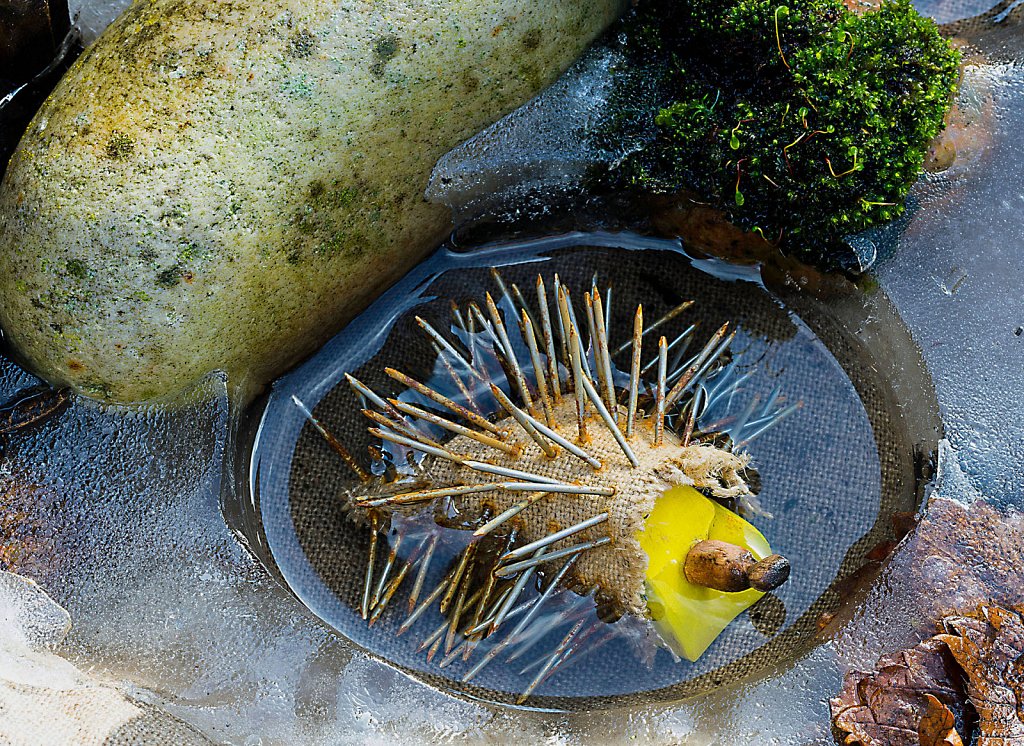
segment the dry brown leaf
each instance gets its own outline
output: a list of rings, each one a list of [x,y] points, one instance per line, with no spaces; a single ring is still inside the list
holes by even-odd
[[[854,659],[879,633],[879,618],[891,626],[905,625],[895,634],[918,639],[939,629],[941,633],[908,650],[881,658],[874,673],[848,673],[841,694],[831,701],[836,740],[846,744],[949,744],[977,742],[980,746],[1024,746],[1024,622],[1020,612],[1024,598],[1024,513],[979,499],[968,504],[945,498],[933,498],[920,524],[897,549],[875,586],[884,590],[872,592],[863,604],[847,604],[831,626],[839,649]],[[964,683],[959,710],[929,688],[935,684],[917,681],[918,691],[910,694],[898,687],[886,688],[902,655],[935,652],[935,645],[947,650],[948,675]],[[950,730],[947,709],[955,723]]]
[[[1019,611],[996,606],[981,607],[979,617],[951,617],[942,621],[947,632],[934,637],[947,646],[966,675],[969,697],[978,715],[978,746],[1007,746],[1024,743],[1024,621]]]
[[[839,742],[850,745],[882,746],[964,746],[959,733],[964,731],[964,707],[965,695],[956,663],[945,644],[933,638],[924,641],[911,650],[901,651],[880,658],[876,671],[868,673],[853,671],[847,673],[841,694],[830,701],[833,722]]]
[[[941,618],[951,615],[973,615],[980,605],[996,604],[1011,607],[1021,604],[1024,598],[1024,514],[1014,510],[1004,510],[980,499],[967,506],[949,499],[932,499],[922,521],[910,537],[891,568],[897,575],[906,573],[906,588],[917,590],[909,601],[915,606],[915,617],[924,621],[920,632],[930,635]]]
[[[1024,743],[1024,618],[1020,611],[996,605],[984,605],[974,615],[944,617],[940,626],[944,631],[908,650],[881,657],[875,672],[848,671],[841,694],[829,701],[837,740],[847,745],[880,746],[959,746],[972,742],[980,746],[1019,746]]]
[[[956,728],[956,718],[952,711],[936,697],[930,694],[925,694],[926,707],[918,727],[919,740],[921,744],[935,744],[939,746],[963,746],[963,742]]]

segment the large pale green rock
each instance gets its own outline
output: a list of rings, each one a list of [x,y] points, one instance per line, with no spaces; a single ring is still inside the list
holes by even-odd
[[[560,74],[619,12],[621,0],[381,0],[374,2],[351,0],[139,0],[79,60],[38,114],[12,160],[0,193],[0,325],[41,375],[100,398],[136,402],[172,391],[214,369],[226,370],[234,384],[260,384],[313,350],[442,238],[450,226],[447,210],[426,203],[422,197],[433,163],[443,153],[531,97]]]

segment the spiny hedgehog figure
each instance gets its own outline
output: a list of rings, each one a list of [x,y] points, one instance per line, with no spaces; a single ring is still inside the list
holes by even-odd
[[[417,321],[435,346],[438,363],[460,392],[453,398],[396,370],[385,372],[405,389],[397,398],[384,398],[350,375],[347,380],[362,398],[377,445],[372,477],[297,399],[312,424],[357,473],[363,484],[347,494],[351,509],[374,526],[361,612],[372,624],[380,617],[405,579],[417,570],[409,600],[410,616],[398,630],[403,633],[435,602],[446,616],[444,624],[420,646],[434,655],[445,640],[444,666],[481,648],[487,652],[464,676],[467,681],[500,652],[551,630],[534,630],[543,602],[568,585],[598,602],[600,619],[615,620],[624,614],[653,622],[667,647],[695,661],[734,617],[789,577],[789,562],[772,552],[761,533],[724,504],[760,513],[751,483],[756,476],[742,447],[800,406],[783,406],[778,390],[759,408],[757,398],[723,431],[699,432],[698,417],[716,401],[734,394],[744,379],[729,361],[734,334],[725,323],[690,360],[684,357],[697,329],[693,323],[670,342],[661,335],[655,358],[643,364],[642,343],[693,305],[686,301],[645,329],[642,306],[636,309],[632,338],[614,350],[609,343],[610,289],[603,299],[596,286],[584,295],[585,326],[579,322],[568,288],[555,275],[551,302],[542,276],[537,278],[535,307],[513,283],[511,293],[495,270],[500,293],[498,303],[487,293],[483,308],[471,302],[466,313],[453,305],[455,343],[418,316]],[[440,584],[419,601],[439,536],[437,529],[419,534],[417,548],[397,570],[398,541],[392,546],[382,576],[374,576],[378,530],[389,519],[401,522],[432,510],[437,523],[472,530],[471,538]],[[524,699],[597,630],[578,619],[525,691]],[[530,605],[515,605],[538,570],[548,579],[545,589]],[[618,370],[612,359],[631,350],[628,373]]]

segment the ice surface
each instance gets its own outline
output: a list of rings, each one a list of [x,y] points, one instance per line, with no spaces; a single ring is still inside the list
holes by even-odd
[[[43,684],[48,680],[64,685],[75,677],[71,665],[64,662],[53,670],[46,663],[56,656],[48,655],[63,640],[71,626],[69,614],[49,597],[31,580],[6,572],[0,572],[0,668],[4,680],[30,686]]]
[[[1017,65],[974,68],[969,74],[980,77],[993,91],[992,143],[972,169],[949,180],[934,178],[915,191],[919,209],[901,237],[895,257],[881,268],[878,277],[912,331],[934,376],[948,437],[971,480],[985,495],[1020,502],[1024,489],[1024,387],[1022,381],[1024,350],[1024,279],[1020,253],[1024,235],[1024,187],[1019,178],[1024,162],[1019,136],[1024,124],[1024,76]]]
[[[582,58],[557,82],[534,99],[442,157],[436,166],[426,192],[427,199],[450,207],[457,224],[487,213],[517,211],[531,194],[543,190],[545,200],[550,201],[553,193],[576,193],[588,168],[603,157],[589,146],[586,133],[599,119],[611,87],[611,69],[618,60],[616,53],[604,48],[596,48]]]
[[[38,583],[70,614],[74,627],[59,643],[57,615],[41,627],[18,623],[24,586],[0,583],[0,631],[5,639],[32,641],[14,631],[38,630],[74,663],[197,726],[217,741],[231,743],[427,743],[490,740],[495,742],[600,743],[609,741],[720,743],[830,743],[825,699],[837,690],[843,666],[868,664],[913,636],[901,613],[905,587],[878,587],[868,602],[873,613],[855,615],[838,639],[762,680],[679,705],[575,715],[499,711],[450,699],[377,663],[330,634],[275,582],[227,529],[218,509],[223,460],[233,424],[222,381],[214,377],[180,402],[136,410],[104,409],[80,402],[32,434],[12,437],[2,456],[21,470],[0,470],[0,481],[28,472],[54,495],[39,506],[54,553]],[[917,207],[895,237],[896,251],[878,270],[878,279],[913,332],[934,377],[949,444],[942,456],[943,479],[936,492],[960,499],[979,495],[1021,505],[1024,485],[1024,388],[1021,384],[1024,355],[1024,265],[1019,258],[1024,235],[1024,156],[1018,138],[1024,127],[1024,71],[1017,65],[990,64],[971,71],[992,92],[992,136],[986,150],[969,168],[923,182],[914,192]],[[524,157],[502,167],[508,189],[518,180],[570,188],[587,163],[574,133],[560,128],[538,106],[515,115],[524,126],[507,139],[494,129],[478,157],[495,157],[502,142]],[[600,101],[602,57],[578,68],[581,84],[554,91],[584,116]],[[445,162],[452,181],[442,198],[462,204],[490,184],[465,163]],[[94,31],[121,7],[120,3],[75,4]],[[0,374],[0,393],[7,396],[32,380],[6,362]],[[520,139],[533,128],[550,136],[546,151]]]
[[[69,0],[69,10],[74,23],[81,31],[84,43],[90,43],[130,4],[131,0]]]

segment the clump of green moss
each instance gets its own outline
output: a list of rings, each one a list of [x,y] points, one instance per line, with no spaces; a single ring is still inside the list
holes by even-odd
[[[625,52],[631,64],[642,70],[654,106],[636,107],[634,94],[624,83],[613,97],[613,117],[602,136],[640,143],[616,162],[607,176],[613,185],[664,193],[691,190],[726,210],[734,222],[792,250],[806,250],[899,216],[908,190],[919,174],[930,142],[941,130],[959,75],[959,56],[928,19],[921,17],[906,0],[896,0],[858,16],[837,0],[787,0],[786,4],[765,0],[666,0],[644,3],[626,23]]]

